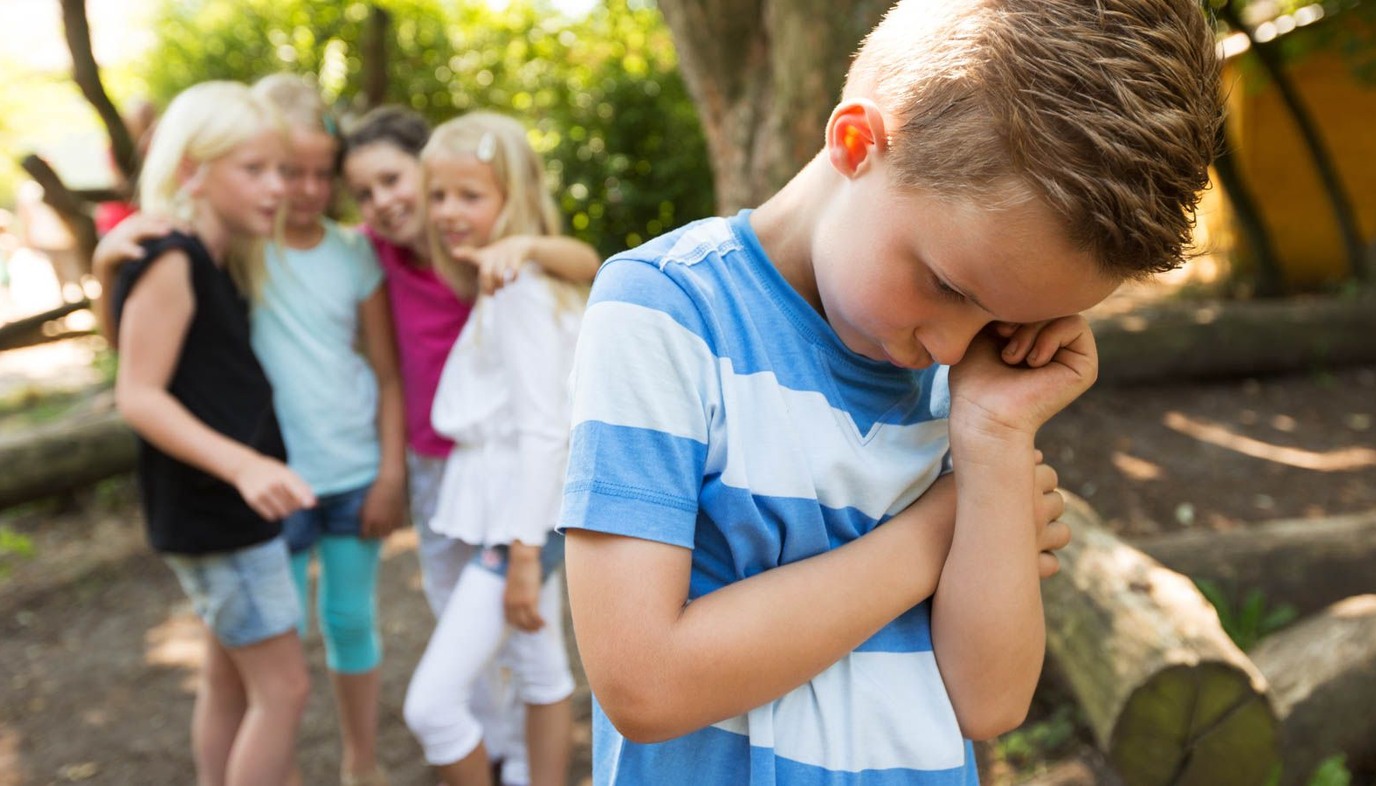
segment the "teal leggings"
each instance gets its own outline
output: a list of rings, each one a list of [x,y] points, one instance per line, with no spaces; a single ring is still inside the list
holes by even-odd
[[[376,618],[375,590],[382,541],[346,535],[322,535],[313,548],[292,554],[292,570],[302,611],[299,633],[304,637],[309,627],[310,610],[309,595],[309,563],[313,553],[319,557],[318,613],[326,650],[326,662],[331,671],[346,674],[361,673],[373,670],[381,662],[382,648]]]

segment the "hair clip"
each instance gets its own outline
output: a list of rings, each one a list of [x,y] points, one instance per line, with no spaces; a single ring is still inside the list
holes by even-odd
[[[479,161],[485,163],[489,163],[495,158],[496,146],[496,141],[494,135],[490,132],[485,132],[479,141],[476,149],[475,154]]]
[[[321,121],[324,128],[327,133],[332,136],[339,136],[339,130],[334,118],[330,113],[326,112],[321,115]]]

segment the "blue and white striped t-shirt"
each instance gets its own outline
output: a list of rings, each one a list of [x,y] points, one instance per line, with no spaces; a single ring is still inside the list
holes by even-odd
[[[948,449],[946,369],[905,370],[853,354],[769,262],[743,212],[734,218],[701,220],[607,261],[594,285],[575,360],[573,432],[561,525],[663,542],[693,549],[690,599],[763,571],[813,556],[861,536],[917,499],[940,475]],[[645,745],[624,740],[597,706],[594,710],[594,781],[598,786],[820,784],[977,784],[972,750],[962,736],[932,653],[928,601],[909,611],[805,685],[748,713],[669,741]]]

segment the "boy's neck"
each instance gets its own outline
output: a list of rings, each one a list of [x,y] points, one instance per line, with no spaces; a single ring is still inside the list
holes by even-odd
[[[826,200],[817,195],[833,193],[835,174],[823,154],[819,153],[779,191],[750,214],[750,223],[770,261],[794,290],[825,317],[818,291],[812,257],[812,237],[819,216],[826,207]]]

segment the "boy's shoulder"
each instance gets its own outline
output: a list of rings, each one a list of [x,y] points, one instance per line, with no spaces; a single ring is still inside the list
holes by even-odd
[[[652,239],[634,248],[617,254],[608,259],[606,265],[630,263],[649,264],[667,273],[676,269],[691,268],[706,261],[723,258],[742,250],[743,244],[735,229],[735,223],[740,218],[711,217],[695,221]]]

